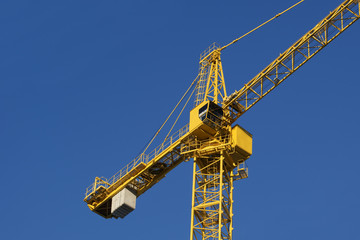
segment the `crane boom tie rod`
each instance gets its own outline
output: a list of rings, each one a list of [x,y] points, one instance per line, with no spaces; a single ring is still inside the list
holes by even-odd
[[[275,19],[279,17],[286,12],[290,10],[304,1],[305,0],[302,0],[287,9],[277,14],[273,17],[260,25],[257,27],[248,32],[240,37],[234,40],[228,44],[224,46],[219,49],[221,51],[225,49],[229,46],[235,43],[241,39],[245,37],[258,29]]]
[[[183,100],[187,94],[193,86],[197,80],[199,76],[199,74],[193,81],[187,90],[179,101],[169,115],[161,126],[157,131],[149,142],[146,146],[144,150],[143,149],[142,154],[144,154],[151,144],[155,139],[156,137],[160,132],[169,119],[180,104]],[[169,132],[166,137],[164,141],[165,142],[168,137],[170,133],[170,132]],[[171,131],[173,129],[169,130]],[[185,105],[186,107],[186,104]]]
[[[178,116],[174,122],[171,128],[165,138],[163,142],[163,144],[165,143],[172,131],[174,127],[178,121],[180,117],[188,103],[194,93],[194,92],[196,89],[196,87],[195,87],[192,92],[189,96],[186,102],[178,115]],[[192,83],[189,89],[191,89],[191,88],[193,84]],[[195,81],[197,78],[194,80]]]

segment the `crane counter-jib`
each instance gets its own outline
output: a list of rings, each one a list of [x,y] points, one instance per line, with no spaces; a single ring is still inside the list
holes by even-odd
[[[114,196],[126,187],[131,188],[137,197],[139,196],[160,180],[172,169],[184,160],[180,155],[180,146],[183,141],[191,135],[189,131],[189,126],[188,124],[169,137],[163,143],[148,154],[142,154],[129,163],[109,179],[101,178],[96,177],[95,182],[87,188],[84,201],[88,203],[89,208],[93,211],[105,217],[112,217],[109,215],[110,205],[106,203]],[[103,210],[96,211],[98,208]]]
[[[95,183],[88,188],[86,196],[84,200],[92,211],[106,218],[117,217],[122,218],[135,209],[136,199],[138,197],[162,179],[170,171],[186,159],[199,157],[198,165],[201,166],[212,156],[218,155],[218,151],[227,152],[224,155],[224,170],[229,173],[251,156],[252,152],[252,135],[237,125],[231,128],[231,130],[226,127],[220,130],[222,125],[227,123],[223,118],[223,113],[221,107],[210,101],[205,101],[190,111],[190,120],[189,124],[182,128],[147,155],[143,154],[131,162],[116,174],[108,180],[100,178],[95,178]],[[210,173],[219,171],[219,169],[215,168]]]

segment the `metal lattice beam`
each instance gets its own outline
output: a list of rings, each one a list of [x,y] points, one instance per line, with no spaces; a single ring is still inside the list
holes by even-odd
[[[347,0],[332,12],[312,29],[276,59],[268,66],[251,80],[240,90],[234,93],[223,102],[223,109],[229,109],[232,124],[244,113],[248,110],[297,70],[355,22],[360,18],[360,4],[359,0]]]
[[[216,156],[213,156],[209,158],[194,158],[193,183],[192,206],[191,235],[190,239],[197,240],[232,239],[232,214],[233,181],[232,172],[226,170],[223,151]]]

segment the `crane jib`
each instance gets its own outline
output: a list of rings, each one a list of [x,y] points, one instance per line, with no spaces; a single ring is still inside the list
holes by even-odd
[[[313,28],[277,58],[262,71],[247,83],[245,84],[243,88],[237,91],[224,100],[223,105],[223,109],[229,109],[230,113],[231,121],[234,122],[243,114],[297,70],[355,22],[360,18],[360,4],[359,0],[347,0],[333,11]]]

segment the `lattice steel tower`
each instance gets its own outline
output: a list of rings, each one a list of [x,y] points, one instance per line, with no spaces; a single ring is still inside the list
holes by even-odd
[[[231,240],[233,227],[233,185],[235,180],[248,178],[248,171],[245,162],[252,154],[252,138],[251,134],[239,126],[234,124],[236,120],[320,51],[360,18],[360,0],[346,0],[333,11],[252,79],[239,90],[227,95],[221,59],[221,52],[235,42],[279,16],[301,2],[294,5],[241,37],[222,47],[212,44],[200,57],[200,63],[199,74],[165,122],[155,135],[156,136],[183,99],[192,90],[195,95],[195,106],[190,112],[189,123],[170,136],[174,124],[162,143],[151,152],[146,152],[153,139],[142,153],[113,176],[107,179],[96,177],[94,182],[86,191],[84,200],[92,211],[106,218],[122,218],[135,209],[136,198],[152,187],[180,163],[186,160],[193,159],[193,180],[190,240],[218,240],[222,239]]]

